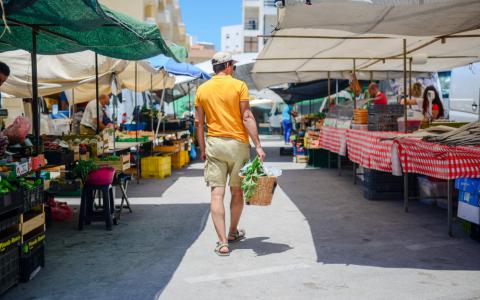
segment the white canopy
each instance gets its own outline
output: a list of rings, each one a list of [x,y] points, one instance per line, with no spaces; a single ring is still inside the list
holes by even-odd
[[[95,62],[94,53],[89,51],[60,55],[37,55],[38,69],[38,78],[39,96],[45,96],[65,91],[71,94],[71,90],[75,88],[75,103],[87,102],[95,98]],[[30,53],[22,50],[0,53],[0,60],[10,66],[11,73],[8,79],[2,86],[0,90],[8,96],[23,98],[32,98]],[[123,88],[134,89],[135,77],[134,67],[135,63],[106,57],[98,55],[99,88],[101,93],[109,93],[111,89],[112,77],[116,75],[119,87]],[[138,91],[150,90],[151,84],[150,75],[153,75],[153,89],[172,88],[176,80],[163,71],[159,72],[146,66],[146,61],[138,62]]]
[[[327,78],[330,71],[330,78],[348,78],[355,62],[358,79],[380,79],[400,77],[404,68],[403,63],[403,38],[407,40],[407,56],[413,59],[412,71],[417,72],[434,72],[448,70],[480,60],[480,23],[480,1],[464,0],[429,0],[424,0],[424,5],[411,5],[419,1],[386,1],[374,1],[372,2],[393,3],[410,3],[410,5],[389,6],[349,1],[336,2],[328,1],[313,1],[312,6],[296,3],[280,10],[279,28],[259,55],[252,71],[252,76],[257,87],[262,88],[284,83],[305,82]],[[473,27],[473,30],[456,33]]]

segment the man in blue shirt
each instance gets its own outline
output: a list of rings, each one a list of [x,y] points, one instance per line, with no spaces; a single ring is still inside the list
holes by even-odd
[[[287,104],[287,105],[284,106],[282,114],[282,124],[285,144],[289,144],[290,140],[290,137],[292,129],[292,110],[291,106]]]

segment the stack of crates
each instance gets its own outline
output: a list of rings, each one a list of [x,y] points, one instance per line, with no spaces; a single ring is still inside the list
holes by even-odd
[[[395,176],[390,173],[365,168],[363,176],[363,194],[365,199],[370,200],[399,200],[403,199],[404,177],[402,176]],[[416,181],[416,174],[409,174],[409,197],[416,196],[418,192]]]
[[[20,215],[23,208],[23,199],[20,191],[16,191],[0,195],[0,296],[9,289],[19,283],[20,275],[20,256],[19,247],[21,242],[20,223]]]
[[[43,185],[27,191],[25,188],[21,188],[21,191],[24,203],[24,209],[20,217],[21,246],[20,251],[20,281],[26,282],[32,279],[45,265],[45,254],[44,245],[46,225],[45,222],[45,214],[43,194]]]
[[[142,178],[163,178],[171,176],[172,160],[170,156],[152,156],[146,157],[141,159],[141,170]]]
[[[180,169],[184,167],[188,164],[189,160],[189,155],[188,151],[182,150],[173,155],[172,158],[172,168],[175,169]]]
[[[400,104],[392,104],[388,105],[373,105],[369,106],[368,111],[368,131],[398,131],[398,125],[397,118],[404,116],[404,106]]]

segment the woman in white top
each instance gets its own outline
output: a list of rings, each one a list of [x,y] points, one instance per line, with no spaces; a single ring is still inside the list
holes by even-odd
[[[422,112],[423,100],[423,87],[421,83],[420,82],[416,82],[412,87],[412,91],[411,96],[407,101],[407,105],[410,105],[410,109],[415,111]],[[405,104],[402,98],[401,103],[401,104]]]

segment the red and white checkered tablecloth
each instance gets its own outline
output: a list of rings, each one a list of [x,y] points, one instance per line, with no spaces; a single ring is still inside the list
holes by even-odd
[[[346,155],[346,139],[347,129],[338,128],[330,127],[323,127],[320,131],[319,138],[319,142],[320,148],[322,148],[341,155],[343,156]]]
[[[417,139],[405,138],[395,141],[402,168],[405,172],[412,173],[417,173],[441,179],[453,179],[466,177],[471,178],[480,178],[480,147],[468,147],[464,146],[454,147],[422,141]]]
[[[348,156],[350,160],[366,168],[387,172],[392,172],[392,152],[393,138],[402,133],[394,132],[381,132],[358,130],[350,129],[347,133],[347,140]]]

